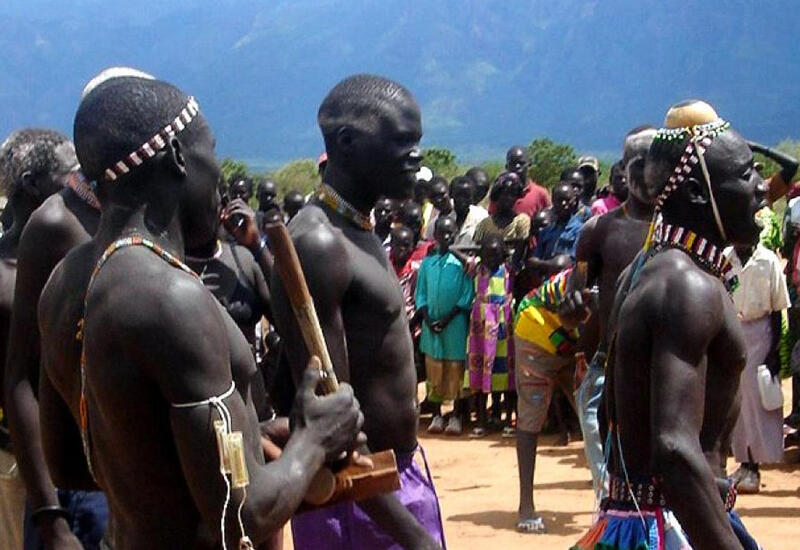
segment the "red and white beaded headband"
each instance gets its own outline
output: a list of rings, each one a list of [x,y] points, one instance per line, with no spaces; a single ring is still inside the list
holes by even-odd
[[[104,180],[112,182],[139,166],[148,159],[153,157],[165,147],[170,138],[182,131],[199,113],[199,106],[194,97],[189,97],[187,104],[175,118],[161,130],[136,150],[104,171]]]

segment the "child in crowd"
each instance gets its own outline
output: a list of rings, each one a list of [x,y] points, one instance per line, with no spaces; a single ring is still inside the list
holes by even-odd
[[[490,233],[480,242],[480,262],[472,262],[474,276],[475,300],[472,308],[467,348],[468,356],[470,392],[477,396],[478,425],[473,429],[473,435],[480,437],[486,434],[487,424],[487,395],[492,392],[492,425],[501,426],[500,396],[507,391],[505,399],[506,417],[508,435],[512,433],[510,424],[511,416],[514,406],[511,392],[515,393],[513,364],[514,360],[512,310],[512,274],[510,266],[506,263],[507,251],[502,236]]]
[[[463,268],[461,261],[450,250],[456,231],[456,225],[452,218],[442,217],[436,221],[434,236],[439,249],[423,260],[418,273],[415,297],[418,314],[423,321],[420,348],[425,357],[426,374],[428,385],[428,401],[434,405],[433,419],[428,429],[430,433],[445,433],[458,436],[462,430],[462,420],[463,410],[456,410],[450,418],[446,429],[440,406],[445,401],[457,400],[460,396],[464,375],[464,366],[468,328],[468,314],[472,306],[474,295],[472,281]]]

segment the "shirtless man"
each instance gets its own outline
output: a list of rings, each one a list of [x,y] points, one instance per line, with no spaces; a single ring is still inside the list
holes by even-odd
[[[739,375],[745,363],[746,351],[735,309],[726,287],[736,283],[721,252],[726,244],[755,244],[761,229],[754,216],[765,203],[766,186],[754,168],[753,156],[746,142],[704,102],[692,101],[673,106],[651,145],[645,165],[646,186],[658,194],[656,209],[661,218],[644,253],[632,265],[612,307],[610,355],[606,384],[606,395],[611,427],[610,493],[600,520],[576,547],[605,542],[604,536],[625,529],[625,522],[646,523],[658,539],[659,548],[668,538],[680,543],[684,530],[694,549],[738,549],[742,547],[726,515],[727,500],[720,499],[721,458],[728,448],[729,434],[737,415]],[[625,546],[636,547],[643,529],[629,531],[636,540],[625,541]],[[629,511],[641,508],[641,515]]]
[[[213,134],[193,99],[171,85],[151,78],[125,76],[106,80],[82,98],[74,123],[76,150],[86,175],[96,181],[103,206],[103,218],[93,240],[73,250],[53,272],[40,301],[43,371],[41,404],[45,452],[53,477],[95,479],[107,494],[111,515],[107,544],[116,549],[219,548],[223,536],[228,548],[239,548],[246,532],[257,546],[288,520],[300,503],[312,477],[327,457],[335,457],[353,443],[363,417],[348,385],[329,397],[314,396],[320,372],[307,369],[296,404],[293,433],[280,458],[264,466],[257,422],[248,386],[256,367],[246,339],[195,274],[180,260],[184,249],[195,249],[213,238],[219,214],[220,169],[215,158]],[[222,471],[214,422],[220,420],[226,432],[242,433],[240,455],[250,473],[247,493],[234,487]],[[80,426],[87,462],[73,460],[81,447],[73,424]],[[232,465],[237,464],[236,453],[229,451]]]
[[[0,147],[0,185],[3,195],[8,197],[7,211],[12,215],[13,222],[0,239],[0,357],[5,358],[16,282],[18,248],[23,230],[35,210],[49,197],[65,187],[72,168],[77,164],[74,148],[69,139],[55,131],[40,129],[24,129],[11,134]],[[0,495],[6,504],[2,509],[9,510],[14,517],[2,516],[0,521],[6,521],[12,534],[11,540],[0,543],[1,548],[6,543],[15,548],[22,548],[22,522],[24,506],[24,481],[18,477],[9,476],[9,480],[3,484]],[[0,452],[13,464],[13,458],[6,453],[8,416],[3,418],[0,439]],[[4,362],[0,369],[0,408],[3,407],[4,394],[3,387]],[[28,540],[32,540],[34,533],[28,533]],[[19,535],[18,540],[13,533]]]
[[[17,274],[8,337],[5,370],[5,407],[11,431],[12,445],[26,489],[30,514],[26,529],[28,540],[33,547],[56,548],[80,548],[82,543],[90,547],[98,543],[105,528],[107,513],[105,501],[101,493],[66,490],[77,488],[70,480],[62,479],[57,491],[46,465],[41,443],[38,395],[40,366],[40,337],[38,324],[37,305],[42,290],[53,268],[71,248],[89,239],[96,229],[99,218],[99,203],[78,171],[67,174],[66,168],[72,169],[77,164],[71,144],[57,171],[61,191],[50,196],[32,214],[20,236],[16,252]],[[71,531],[64,509],[81,514],[86,522],[77,537]],[[67,460],[81,460],[79,452]]]
[[[595,326],[582,335],[576,360],[576,378],[583,379],[576,393],[576,403],[584,439],[585,452],[592,475],[596,495],[602,498],[604,491],[604,455],[598,427],[597,411],[604,382],[604,372],[606,353],[604,330],[613,302],[616,280],[642,248],[653,213],[653,204],[644,183],[644,162],[656,130],[650,126],[640,126],[630,131],[625,138],[622,164],[625,168],[628,185],[628,197],[621,207],[601,216],[595,216],[583,225],[576,247],[576,267],[567,283],[568,294],[558,313],[566,326],[576,327],[587,313],[583,297],[585,291],[597,285],[599,289],[599,306],[597,314],[586,319],[585,324]],[[597,349],[586,371],[585,356],[593,353]],[[586,339],[586,335],[599,335],[600,343],[596,337]]]
[[[422,472],[413,457],[418,450],[417,431],[416,377],[412,346],[402,293],[395,272],[374,232],[368,215],[379,196],[401,199],[410,197],[421,158],[419,146],[422,131],[418,104],[409,91],[397,83],[372,75],[355,75],[337,84],[324,99],[317,115],[329,158],[323,186],[314,199],[298,214],[289,227],[313,297],[334,366],[340,379],[351,383],[367,417],[364,425],[371,451],[395,450],[403,487],[399,492],[354,504],[349,502],[293,518],[294,545],[299,550],[322,548],[333,549],[435,548],[444,543],[438,504],[431,479]],[[301,376],[307,356],[281,283],[272,276],[274,314],[280,331],[287,343],[296,380]]]

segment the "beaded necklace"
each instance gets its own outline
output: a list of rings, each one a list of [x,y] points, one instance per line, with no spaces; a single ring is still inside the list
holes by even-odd
[[[68,187],[80,198],[96,210],[100,210],[100,203],[87,180],[80,170],[73,170],[70,174],[67,183]]]
[[[132,236],[116,240],[107,247],[95,265],[88,283],[84,297],[83,315],[78,322],[76,338],[81,344],[80,373],[80,399],[79,403],[80,429],[84,452],[90,473],[94,476],[91,459],[88,420],[88,404],[86,394],[86,370],[87,362],[84,330],[87,314],[89,293],[95,280],[101,269],[112,255],[121,249],[133,246],[142,246],[150,250],[170,265],[177,268],[198,279],[197,274],[178,258],[153,241],[141,235],[132,235]]]
[[[374,225],[368,216],[362,213],[342,197],[328,184],[322,183],[317,193],[317,198],[324,204],[344,217],[350,222],[361,229],[370,232],[374,230]]]
[[[721,249],[714,245],[706,239],[687,229],[676,225],[659,223],[655,228],[650,246],[653,255],[667,248],[673,248],[681,250],[691,257],[701,268],[718,278],[726,288],[729,293],[733,292],[738,285],[738,277],[732,274],[733,265]]]

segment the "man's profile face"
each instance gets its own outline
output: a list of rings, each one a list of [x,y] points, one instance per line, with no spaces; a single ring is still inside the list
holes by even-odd
[[[768,204],[765,199],[767,188],[762,178],[755,169],[753,155],[745,140],[732,129],[717,136],[706,151],[705,156],[711,179],[714,196],[728,241],[735,245],[744,246],[752,246],[758,242],[762,227],[755,217],[756,213]],[[703,180],[700,185],[706,185]]]
[[[526,182],[530,161],[526,153],[522,148],[514,147],[507,152],[506,161],[506,170],[517,174],[522,182]]]
[[[215,154],[215,139],[203,116],[199,116],[191,123],[201,125],[194,143],[189,147],[183,147],[186,166],[186,182],[181,198],[181,223],[186,249],[200,246],[215,238],[219,222],[221,173]]]
[[[411,198],[422,156],[419,146],[422,133],[420,112],[415,100],[409,94],[400,93],[382,106],[382,111],[374,123],[364,125],[357,131],[359,143],[355,150],[357,169],[365,179],[378,186],[380,193],[390,198],[401,199]]]

